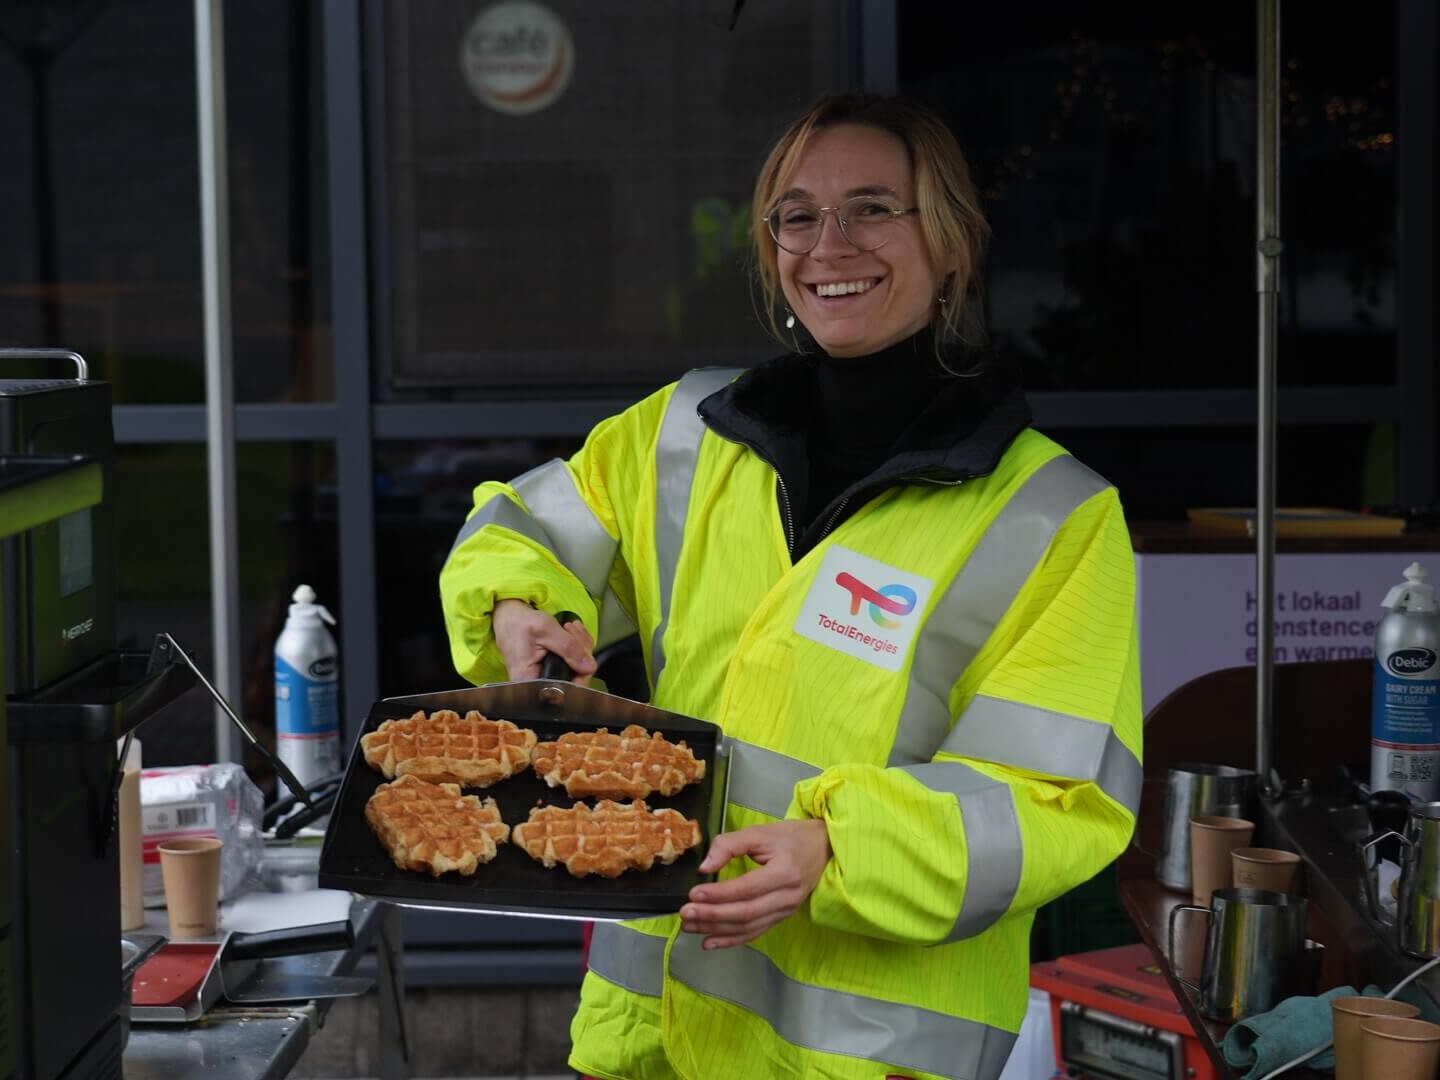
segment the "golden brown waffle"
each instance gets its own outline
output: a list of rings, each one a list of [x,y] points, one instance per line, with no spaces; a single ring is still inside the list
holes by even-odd
[[[583,802],[569,808],[545,806],[532,809],[528,821],[512,828],[512,841],[549,869],[561,863],[576,878],[591,874],[612,878],[630,869],[649,870],[657,860],[666,865],[701,842],[700,824],[671,809],[652,810],[641,800],[623,804],[603,799],[592,808]]]
[[[376,730],[361,737],[361,745],[366,761],[389,779],[409,775],[434,783],[457,783],[464,787],[487,787],[528,767],[538,736],[505,720],[489,720],[473,709],[462,718],[453,710],[441,710],[428,715],[422,709],[408,718],[385,720]]]
[[[564,733],[554,742],[539,743],[534,750],[534,769],[551,787],[563,785],[570,796],[643,799],[656,792],[668,796],[705,777],[705,763],[695,757],[684,741],[673,744],[656,731],[653,735],[641,726],[631,724],[616,735],[603,728],[597,731]]]
[[[494,799],[463,794],[456,784],[433,784],[408,775],[377,787],[365,806],[366,817],[398,868],[426,872],[436,877],[451,870],[467,876],[496,855],[499,844],[507,842],[509,829],[502,820]]]

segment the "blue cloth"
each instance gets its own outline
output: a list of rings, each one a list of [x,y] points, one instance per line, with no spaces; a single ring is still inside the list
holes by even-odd
[[[1269,1012],[1235,1022],[1225,1036],[1221,1048],[1227,1063],[1241,1073],[1242,1080],[1256,1080],[1321,1044],[1333,1039],[1331,999],[1361,994],[1353,986],[1342,986],[1317,997],[1296,996],[1286,999]],[[1334,1068],[1334,1049],[1328,1049],[1305,1064],[1307,1068],[1328,1072]],[[1379,997],[1379,990],[1372,986],[1364,992]]]

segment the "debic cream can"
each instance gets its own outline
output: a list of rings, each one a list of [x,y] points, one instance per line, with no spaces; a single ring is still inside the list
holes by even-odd
[[[1390,609],[1376,630],[1372,711],[1371,790],[1400,790],[1418,802],[1440,801],[1440,617],[1426,569],[1416,562],[1405,570],[1406,582],[1391,589],[1382,605]]]

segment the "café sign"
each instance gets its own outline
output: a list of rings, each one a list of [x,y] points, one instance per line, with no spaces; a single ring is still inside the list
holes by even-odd
[[[575,48],[567,27],[548,7],[530,0],[507,0],[482,9],[473,20],[462,39],[459,62],[467,85],[482,103],[499,112],[512,115],[532,114],[551,105],[567,88],[574,66]]]

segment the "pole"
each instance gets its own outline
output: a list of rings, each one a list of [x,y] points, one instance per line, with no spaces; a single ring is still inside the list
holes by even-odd
[[[199,143],[210,554],[212,593],[211,616],[214,641],[214,682],[221,697],[240,701],[242,688],[238,616],[239,602],[236,474],[225,83],[223,0],[194,0]],[[239,761],[239,738],[225,713],[217,705],[214,719],[215,761]]]
[[[1257,214],[1258,376],[1256,542],[1257,570],[1256,759],[1262,793],[1276,795],[1273,785],[1274,543],[1275,493],[1276,358],[1280,255],[1283,247],[1279,235],[1280,29],[1279,0],[1257,0]]]

